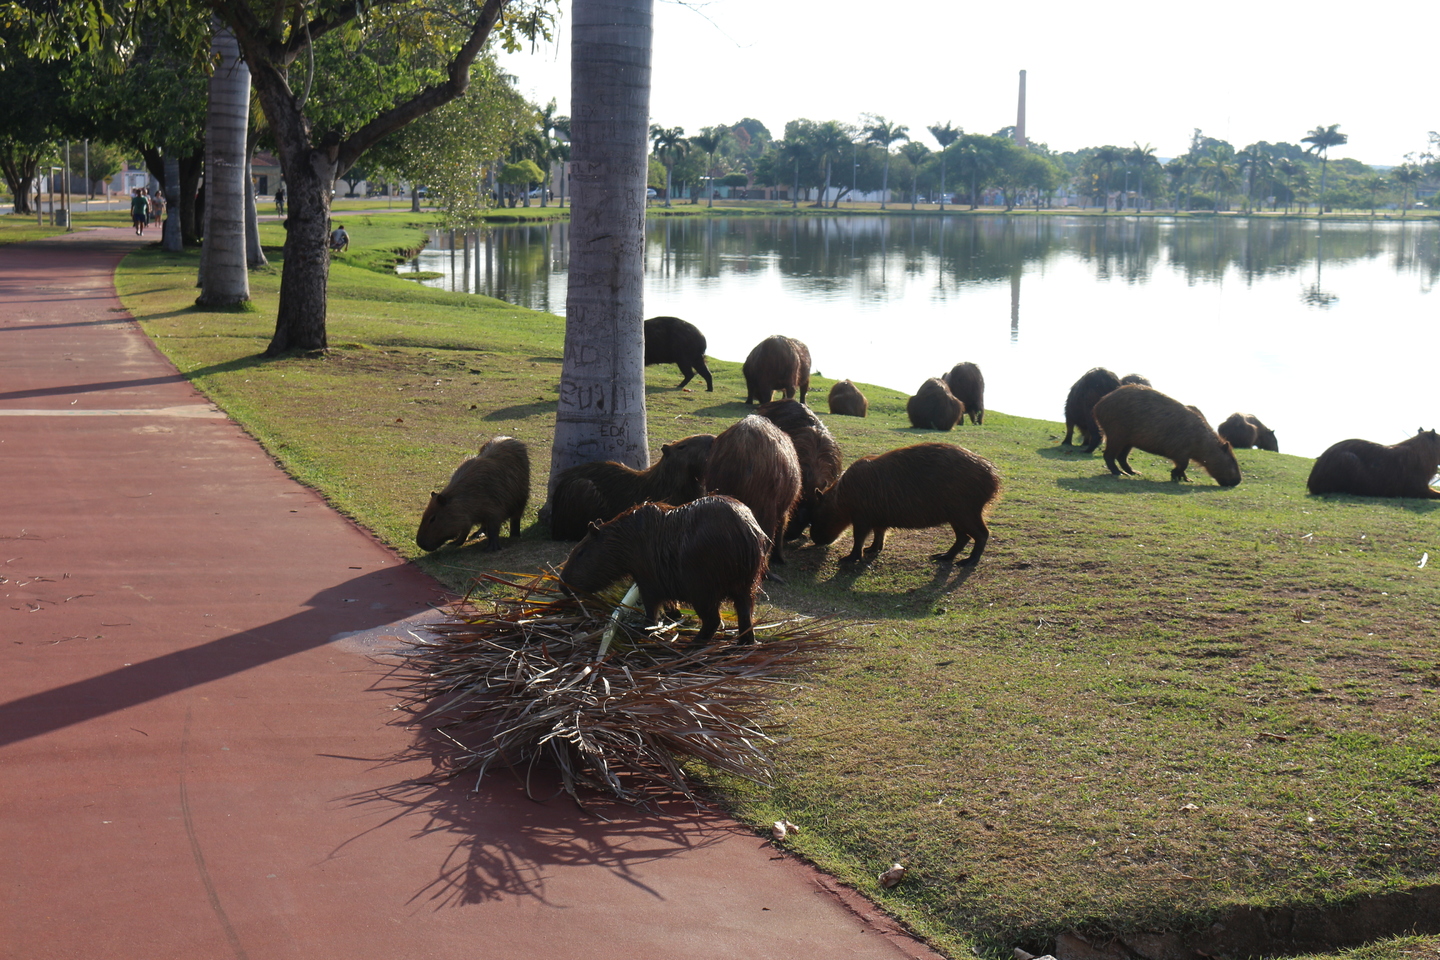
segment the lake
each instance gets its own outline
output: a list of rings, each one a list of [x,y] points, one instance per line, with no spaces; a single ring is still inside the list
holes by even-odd
[[[1430,378],[1440,356],[1440,227],[1436,223],[988,216],[653,218],[648,225],[645,316],[675,315],[696,324],[707,336],[710,356],[740,362],[762,338],[779,332],[808,344],[816,373],[890,387],[904,396],[963,359],[980,364],[987,381],[986,408],[1019,416],[1061,420],[1068,387],[1091,366],[1144,374],[1158,389],[1202,409],[1214,425],[1234,411],[1253,412],[1277,432],[1282,452],[1314,456],[1337,440],[1356,436],[1391,444],[1440,423]],[[568,224],[493,227],[476,234],[438,234],[415,261],[399,269],[442,272],[430,285],[483,294],[563,316],[567,282]],[[717,382],[717,389],[744,394],[744,384]],[[823,414],[824,395],[811,401]]]

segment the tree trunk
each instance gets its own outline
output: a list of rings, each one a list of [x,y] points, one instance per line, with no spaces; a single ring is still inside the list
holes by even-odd
[[[240,58],[240,50],[231,31],[216,23],[211,48],[217,62],[209,83],[205,170],[206,190],[204,238],[200,271],[201,294],[195,302],[202,307],[227,306],[250,300],[245,245],[245,150],[249,108],[250,71]]]
[[[581,462],[610,459],[640,469],[649,465],[643,359],[643,267],[653,0],[574,0],[572,7],[572,206],[565,345],[549,486],[561,470]]]
[[[183,251],[183,241],[181,229],[181,190],[179,157],[167,155],[164,161],[164,191],[166,198],[166,216],[162,231],[162,247],[166,252],[177,253]]]
[[[30,195],[38,164],[38,154],[26,154],[23,150],[12,145],[7,147],[0,147],[0,169],[11,193],[14,213],[23,215],[27,215],[35,212],[30,203]]]
[[[252,131],[251,136],[247,137],[243,186],[244,192],[244,212],[246,257],[247,267],[252,269],[267,265],[268,261],[263,252],[258,231],[258,212],[256,208],[252,166],[252,161],[257,135]]]

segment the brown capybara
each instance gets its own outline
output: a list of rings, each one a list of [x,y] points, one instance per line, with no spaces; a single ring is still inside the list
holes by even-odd
[[[738,643],[753,642],[753,609],[771,543],[746,505],[727,496],[706,496],[679,507],[647,502],[631,508],[605,524],[591,524],[584,539],[574,547],[559,573],[562,581],[576,591],[595,592],[626,576],[632,577],[640,592],[648,621],[656,624],[663,604],[689,602],[701,619],[696,642],[710,640],[721,626],[720,603],[727,599],[735,605]]]
[[[785,530],[801,489],[801,469],[794,445],[787,434],[765,417],[752,414],[735,423],[716,437],[706,466],[703,484],[706,493],[731,496],[748,506],[772,543],[771,564],[784,564],[783,543]]]
[[[785,531],[785,540],[798,538],[809,524],[818,492],[831,486],[841,474],[842,455],[838,444],[823,423],[809,407],[795,400],[780,399],[761,405],[756,413],[768,419],[789,436],[795,448],[801,471],[801,492]]]
[[[435,551],[448,541],[462,546],[477,525],[485,537],[485,550],[500,550],[500,531],[503,520],[509,519],[511,539],[519,537],[521,519],[528,500],[530,488],[530,466],[528,450],[522,441],[506,436],[498,436],[487,442],[475,457],[466,460],[455,471],[446,487],[441,492],[433,492],[422,516],[416,536],[416,543],[425,551]]]
[[[832,387],[828,396],[829,412],[834,415],[854,416],[864,418],[868,412],[868,400],[864,395],[849,379],[836,382]]]
[[[1440,467],[1440,436],[1433,430],[1421,430],[1415,436],[1396,444],[1388,446],[1360,439],[1351,439],[1339,442],[1326,449],[1315,462],[1307,482],[1311,494],[1343,493],[1361,496],[1440,499],[1440,492],[1428,485]]]
[[[742,368],[747,387],[747,406],[754,401],[764,403],[770,400],[775,390],[781,390],[787,399],[798,397],[803,404],[807,394],[811,369],[811,357],[807,346],[799,340],[773,334],[754,347],[747,357]]]
[[[613,461],[599,461],[580,464],[567,468],[557,477],[549,506],[551,538],[555,540],[578,540],[584,536],[590,521],[607,521],[632,506],[648,501],[679,505],[695,499],[704,493],[702,482],[714,435],[698,434],[664,445],[659,460],[643,472]]]
[[[706,339],[703,333],[692,324],[679,318],[664,316],[644,320],[645,365],[675,363],[684,377],[676,389],[684,389],[698,371],[706,383],[707,392],[713,392],[713,380],[705,359]]]
[[[1066,432],[1062,443],[1066,446],[1072,445],[1073,432],[1079,430],[1083,451],[1091,454],[1100,442],[1100,433],[1095,424],[1093,409],[1096,402],[1120,386],[1120,377],[1104,367],[1095,367],[1088,371],[1072,385],[1065,403],[1065,416]]]
[[[942,378],[930,378],[921,385],[916,395],[907,401],[907,412],[912,428],[951,431],[965,412],[964,404],[953,395]]]
[[[1094,407],[1094,418],[1105,438],[1104,459],[1112,474],[1136,474],[1127,461],[1130,451],[1135,448],[1170,459],[1175,463],[1170,476],[1176,482],[1187,480],[1186,470],[1191,460],[1197,462],[1223,487],[1233,487],[1241,482],[1241,472],[1230,444],[1218,436],[1197,411],[1152,388],[1139,385],[1124,385],[1103,397]]]
[[[989,538],[985,515],[1001,489],[999,476],[992,462],[958,446],[932,441],[861,458],[850,466],[835,485],[822,493],[811,526],[811,538],[819,545],[832,544],[848,525],[854,528],[854,549],[841,560],[852,561],[881,552],[888,528],[918,529],[949,524],[957,537],[949,550],[930,558],[950,563],[972,538],[975,546],[960,566],[972,566],[979,562]],[[873,530],[873,544],[863,551],[864,542]]]
[[[1274,433],[1252,414],[1237,413],[1233,414],[1220,424],[1218,432],[1221,437],[1231,443],[1232,447],[1248,449],[1253,447],[1268,451],[1278,452],[1278,443]]]
[[[983,375],[978,365],[971,362],[962,362],[957,364],[943,378],[953,396],[963,404],[964,411],[972,424],[982,424],[984,416],[984,396],[985,384]]]
[[[1149,387],[1154,385],[1147,378],[1141,375],[1132,373],[1120,378],[1120,385],[1135,384]]]

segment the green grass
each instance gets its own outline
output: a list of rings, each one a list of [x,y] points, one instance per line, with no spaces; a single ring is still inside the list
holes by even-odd
[[[27,241],[67,233],[66,228],[49,225],[47,212],[45,224],[39,224],[35,215],[19,215],[11,214],[0,214],[0,245]],[[74,212],[73,221],[76,231],[91,227],[128,225],[130,221],[128,213],[117,211],[99,211],[88,213],[78,211]]]
[[[1440,558],[1440,502],[1308,497],[1306,458],[1241,450],[1244,483],[1227,491],[1193,467],[1194,484],[1170,484],[1167,461],[1136,453],[1137,478],[1111,479],[1098,458],[1057,446],[1060,425],[988,412],[986,424],[941,435],[907,428],[901,394],[868,386],[870,418],[826,417],[848,459],[924,440],[955,441],[994,460],[1006,482],[984,562],[970,574],[924,559],[950,541],[945,530],[894,531],[879,559],[854,568],[837,563],[851,544],[796,547],[767,601],[776,610],[855,617],[854,649],[833,673],[798,690],[785,708],[793,737],[778,754],[781,777],[773,789],[716,783],[739,817],[760,826],[783,816],[803,826],[793,849],[869,894],[948,953],[999,955],[1067,929],[1132,931],[1201,929],[1229,906],[1327,902],[1438,881],[1440,726],[1437,563],[1417,567],[1424,552]],[[423,288],[373,269],[420,241],[409,213],[353,221],[351,252],[332,266],[328,356],[260,361],[272,331],[278,266],[251,276],[258,313],[212,313],[193,309],[195,257],[148,248],[125,260],[118,281],[125,303],[182,371],[249,429],[293,472],[406,556],[457,589],[477,570],[523,571],[562,560],[569,545],[550,543],[532,521],[544,495],[564,322],[486,298]],[[488,438],[503,432],[530,444],[535,482],[523,539],[496,557],[471,547],[421,557],[411,538],[429,493]],[[676,392],[673,366],[647,370],[651,448],[686,434],[719,431],[745,413],[738,363],[714,361],[716,392]],[[898,859],[912,872],[895,890],[880,891],[874,876]],[[1407,957],[1430,940],[1404,940],[1366,960]],[[831,380],[815,378],[810,399],[821,411]]]

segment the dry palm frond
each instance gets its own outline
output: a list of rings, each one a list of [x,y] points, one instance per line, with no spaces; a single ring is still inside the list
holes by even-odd
[[[766,752],[778,731],[771,705],[802,677],[820,667],[823,656],[839,646],[840,621],[805,618],[755,625],[756,644],[738,646],[723,640],[695,647],[676,623],[645,629],[631,618],[612,619],[621,593],[576,597],[562,587],[555,573],[540,573],[525,581],[485,575],[480,579],[500,588],[497,596],[482,601],[473,597],[451,609],[450,619],[427,626],[435,638],[418,641],[408,660],[409,682],[401,689],[411,708],[461,750],[448,775],[474,774],[478,781],[492,765],[552,759],[572,797],[581,785],[607,791],[624,800],[640,799],[631,783],[677,791],[695,798],[682,764],[688,759],[764,784],[772,773]],[[615,635],[602,657],[602,636],[612,627]]]

